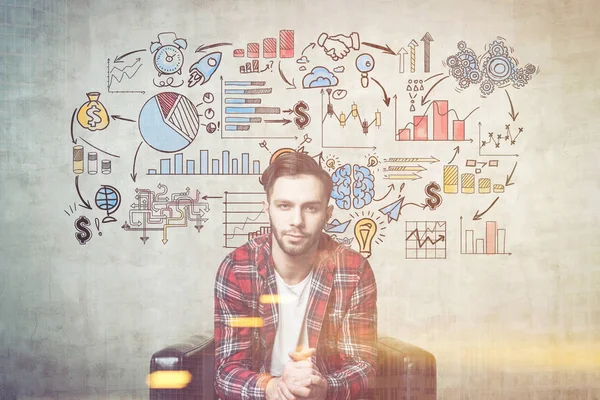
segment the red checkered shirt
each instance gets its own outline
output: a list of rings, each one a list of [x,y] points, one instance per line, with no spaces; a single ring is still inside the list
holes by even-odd
[[[377,291],[373,272],[367,260],[357,253],[340,245],[322,232],[314,274],[311,283],[306,317],[309,347],[318,349],[311,360],[328,382],[327,399],[350,399],[369,398],[374,387],[377,355]],[[271,233],[253,239],[227,256],[218,269],[215,285],[215,388],[220,399],[266,399],[265,391],[267,383],[271,378],[269,372],[273,346],[278,324],[278,305],[272,301],[277,292],[272,255]],[[262,327],[232,327],[230,321],[249,317],[262,319]]]

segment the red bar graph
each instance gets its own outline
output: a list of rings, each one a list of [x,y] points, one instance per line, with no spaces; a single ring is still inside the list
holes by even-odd
[[[411,122],[407,123],[403,128],[399,128],[395,134],[395,141],[465,141],[465,119],[459,119],[455,110],[451,108],[448,100],[433,100],[421,115],[414,115],[412,124],[414,130],[411,137],[409,126],[410,128]],[[429,130],[429,118],[432,118],[432,126],[431,133]],[[457,119],[453,120],[449,118],[450,113],[453,113]],[[451,127],[453,131],[451,136],[450,131]],[[451,120],[452,126],[449,125]]]
[[[448,140],[448,100],[434,100],[433,103],[433,141],[442,140]]]
[[[277,42],[276,38],[267,38],[263,39],[263,57],[266,58],[275,58],[277,55]]]
[[[410,141],[410,136],[411,130],[408,128],[404,128],[406,129],[399,129],[396,135],[396,141]]]
[[[496,221],[486,221],[486,241],[485,246],[486,244],[485,250],[486,254],[496,254],[496,237],[497,233],[496,228]]]
[[[421,116],[413,116],[414,132],[414,141],[428,141],[428,117],[425,115]]]
[[[281,58],[294,58],[294,30],[280,30],[279,35],[280,46],[279,49]]]
[[[247,46],[247,57],[252,58],[259,58],[259,47],[260,47],[259,43],[248,43]]]
[[[456,141],[464,141],[465,139],[465,121],[463,120],[454,120],[453,123],[453,140]]]

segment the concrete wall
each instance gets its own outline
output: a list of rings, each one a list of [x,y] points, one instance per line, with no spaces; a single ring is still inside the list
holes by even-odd
[[[147,170],[159,168],[161,159],[174,160],[174,154],[154,150],[139,132],[140,110],[149,99],[166,90],[185,95],[198,109],[201,125],[193,142],[181,153],[199,169],[199,150],[210,150],[210,158],[221,159],[222,150],[229,150],[231,159],[246,152],[264,168],[278,148],[297,148],[306,133],[311,139],[304,149],[316,157],[321,151],[330,174],[344,164],[368,166],[375,181],[375,198],[363,207],[336,208],[334,218],[351,223],[346,231],[335,235],[359,248],[352,229],[360,218],[370,217],[378,227],[370,258],[379,286],[379,331],[430,350],[438,360],[438,399],[600,399],[600,259],[597,204],[599,196],[597,154],[600,142],[594,130],[598,120],[599,51],[596,1],[337,1],[59,1],[1,0],[0,4],[0,165],[3,218],[0,240],[0,399],[146,398],[146,377],[151,354],[162,347],[212,327],[212,293],[215,270],[231,246],[244,240],[250,225],[234,225],[235,206],[223,203],[226,190],[230,203],[258,201],[258,176],[151,176]],[[261,97],[265,106],[280,108],[281,113],[260,116],[264,119],[296,119],[296,114],[282,112],[302,100],[309,106],[311,122],[301,130],[295,123],[259,123],[246,132],[206,131],[210,122],[221,122],[221,75],[226,80],[262,81],[274,91]],[[524,86],[509,81],[486,96],[478,83],[462,89],[445,65],[461,40],[484,61],[487,46],[495,40],[503,42],[520,69],[530,62],[536,68]],[[478,108],[465,122],[465,141],[396,142],[395,133],[427,109],[420,99],[447,100],[460,119]],[[172,31],[187,41],[181,88],[160,87],[150,48],[159,33]],[[342,111],[350,118],[343,129],[334,117],[322,119],[320,88],[302,89],[301,80],[314,66],[345,67],[344,72],[335,73],[347,97],[332,102],[336,115]],[[281,29],[294,30],[294,58],[258,58],[262,73],[240,74],[239,68],[252,58],[233,58],[233,50],[278,35]],[[442,174],[446,164],[506,186],[503,193],[449,194]],[[143,188],[159,194],[166,189],[168,199],[192,198],[186,204],[207,221],[183,223],[174,205],[156,205],[153,225],[140,211]],[[101,91],[100,100],[113,117],[105,130],[90,131],[75,121],[71,132],[71,115],[87,103],[86,92]],[[505,254],[464,255],[467,230],[484,239],[488,220],[506,233]],[[323,31],[331,35],[359,33],[362,46],[335,62],[319,46],[309,47]],[[213,50],[224,53],[219,68],[207,83],[188,88],[189,66]],[[90,175],[86,158],[82,175],[73,172],[73,142],[111,162],[111,173]],[[392,220],[379,210],[403,197],[404,204],[426,202],[429,182],[437,182],[443,203],[433,209],[408,205]],[[113,186],[122,197],[111,224],[93,198],[105,185]],[[354,61],[362,52],[372,54],[376,64],[364,89]],[[367,135],[348,114],[354,102],[369,123],[380,111],[381,127],[371,126]],[[408,50],[400,73],[401,56],[388,54],[364,42]],[[408,236],[418,226],[421,241],[443,238],[434,252]],[[430,72],[425,72],[423,35],[432,34]],[[90,220],[91,239],[80,244],[75,234],[86,236],[86,229],[75,225],[82,215]],[[387,158],[432,158],[440,162],[386,163]],[[421,179],[385,180],[392,173],[418,174]],[[407,91],[408,79],[424,80],[423,89]],[[415,73],[411,72],[409,43],[415,38]],[[266,220],[249,205],[243,218]],[[198,45],[232,43],[197,54]],[[424,167],[416,171],[385,171],[391,166]],[[508,123],[513,138],[523,129],[513,145],[506,139]],[[429,221],[434,233],[411,221]],[[286,78],[298,88],[292,89],[280,76],[279,65]],[[430,137],[435,110],[428,110]],[[115,57],[139,50],[123,58],[123,63],[114,63]],[[416,95],[415,111],[410,110],[410,95]],[[303,51],[310,63],[297,63]],[[250,136],[232,141],[221,137]],[[118,73],[127,66],[130,77]],[[472,218],[490,208],[478,221]]]

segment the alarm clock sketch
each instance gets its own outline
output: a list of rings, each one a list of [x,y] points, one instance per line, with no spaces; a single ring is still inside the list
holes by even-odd
[[[152,42],[150,48],[151,53],[155,55],[153,60],[155,68],[158,72],[158,76],[165,75],[181,74],[181,70],[184,62],[183,50],[187,49],[187,41],[182,38],[178,38],[174,32],[163,32],[157,35],[158,39],[158,42]]]

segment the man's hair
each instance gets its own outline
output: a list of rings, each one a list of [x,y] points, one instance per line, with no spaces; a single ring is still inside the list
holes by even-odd
[[[310,156],[301,152],[295,152],[285,153],[280,155],[265,169],[261,177],[260,181],[268,197],[269,198],[276,180],[281,177],[285,177],[301,175],[312,175],[319,179],[323,184],[326,198],[329,199],[333,188],[333,182],[331,176],[319,166],[319,164]]]

